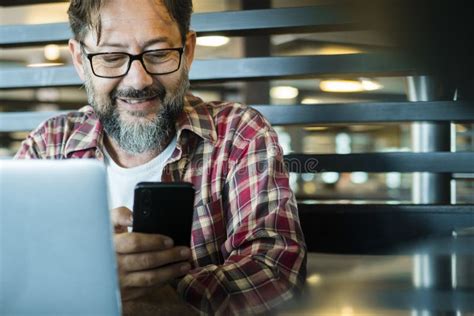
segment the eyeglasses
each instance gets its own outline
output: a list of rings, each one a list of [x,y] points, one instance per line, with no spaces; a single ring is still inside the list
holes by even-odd
[[[153,75],[166,75],[177,71],[180,67],[182,55],[184,51],[184,47],[176,48],[149,50],[136,55],[120,52],[88,53],[83,49],[86,56],[90,62],[93,73],[98,77],[105,78],[116,78],[125,76],[129,71],[131,65],[134,60],[139,60],[148,74]],[[83,42],[80,46],[84,47]]]

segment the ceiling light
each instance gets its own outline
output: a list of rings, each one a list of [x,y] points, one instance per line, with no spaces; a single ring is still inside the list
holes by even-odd
[[[328,184],[332,184],[336,183],[339,179],[339,173],[333,172],[322,172],[321,174],[321,178],[324,183]]]
[[[306,182],[309,182],[314,180],[315,178],[315,174],[313,173],[302,173],[301,175],[301,179]]]
[[[322,80],[319,85],[321,90],[325,92],[359,92],[364,91],[364,88],[361,82],[357,80]]]
[[[320,83],[320,90],[327,92],[353,92],[372,91],[380,89],[384,87],[381,84],[374,80],[366,78],[362,78],[359,80],[340,80],[336,79],[326,80],[322,80]]]
[[[387,127],[383,125],[351,125],[348,127],[350,131],[355,132],[367,132],[376,130],[384,128],[385,127]]]
[[[29,132],[25,132],[21,131],[22,132],[9,132],[10,138],[17,140],[23,140],[28,136]]]
[[[384,87],[379,83],[373,80],[365,78],[361,78],[360,81],[364,90],[369,91],[379,90],[380,89]]]
[[[336,149],[336,153],[339,154],[346,154],[351,153],[351,138],[349,134],[345,133],[340,133],[335,136]]]
[[[387,187],[391,189],[395,189],[400,188],[400,187],[402,183],[401,173],[395,172],[390,172],[386,174],[386,183]]]
[[[467,132],[467,128],[465,126],[461,125],[456,125],[456,132],[460,133],[464,133]]]
[[[304,98],[301,103],[304,104],[317,104],[321,103],[319,99],[313,98]]]
[[[44,48],[44,55],[47,60],[52,61],[58,60],[60,56],[60,51],[59,46],[54,44],[49,44],[51,45],[46,45]]]
[[[292,99],[297,97],[299,93],[298,89],[290,86],[279,86],[271,88],[270,92],[270,96],[275,99]]]
[[[27,67],[37,68],[40,67],[48,67],[61,66],[65,64],[61,63],[34,63],[32,64],[28,64]]]
[[[309,276],[308,275],[307,280],[308,284],[312,285],[316,285],[320,283],[321,283],[322,278],[321,277],[319,274],[313,274]]]
[[[58,89],[54,88],[42,88],[37,90],[36,91],[36,97],[38,101],[45,102],[55,102],[59,100],[60,98],[60,94]]]
[[[329,127],[319,126],[313,126],[311,127],[305,127],[304,130],[307,131],[311,131],[309,132],[316,131],[323,131],[329,129]]]
[[[359,49],[351,47],[341,46],[327,46],[320,48],[317,52],[318,55],[335,55],[354,54],[358,54],[363,53],[363,51]]]
[[[211,47],[217,47],[222,46],[227,44],[230,40],[228,37],[222,36],[204,36],[200,37],[197,37],[197,45]]]
[[[305,182],[303,185],[303,192],[308,195],[314,194],[316,192],[317,188],[316,184],[313,182]]]
[[[341,316],[352,316],[354,315],[354,311],[352,307],[350,306],[346,306],[341,309]]]
[[[352,172],[350,176],[351,182],[353,182],[355,184],[361,184],[367,182],[369,177],[368,178],[368,173],[364,172]]]

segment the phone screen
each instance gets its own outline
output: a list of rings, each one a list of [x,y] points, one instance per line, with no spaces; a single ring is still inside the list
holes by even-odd
[[[148,233],[165,235],[173,239],[175,245],[190,246],[194,207],[194,199],[195,191],[192,184],[183,182],[175,183],[151,182],[141,182],[136,185],[134,195],[133,226],[133,232]]]

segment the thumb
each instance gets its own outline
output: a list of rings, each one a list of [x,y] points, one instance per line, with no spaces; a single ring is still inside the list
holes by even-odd
[[[128,226],[132,226],[133,222],[133,220],[132,211],[125,207],[120,207],[112,209],[110,214],[112,223],[114,227],[116,233],[123,232],[127,232],[127,228]]]

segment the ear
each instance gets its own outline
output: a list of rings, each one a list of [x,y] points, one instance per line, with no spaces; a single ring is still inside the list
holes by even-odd
[[[85,80],[84,69],[85,66],[83,62],[81,47],[80,43],[74,39],[70,39],[68,44],[69,50],[71,54],[73,63],[76,70],[76,71],[83,82]]]
[[[190,30],[187,34],[186,38],[185,49],[185,59],[186,57],[188,67],[190,68],[192,63],[194,59],[194,55],[196,43],[196,32]]]

